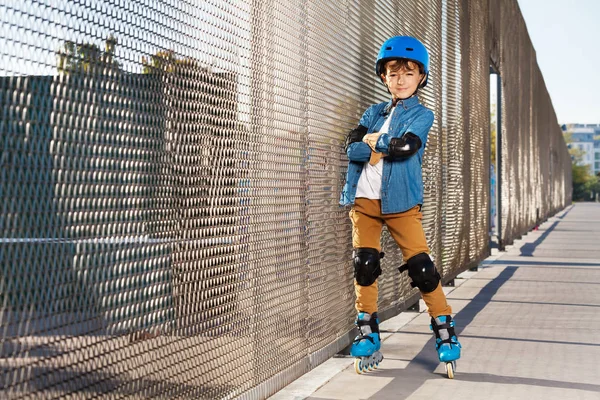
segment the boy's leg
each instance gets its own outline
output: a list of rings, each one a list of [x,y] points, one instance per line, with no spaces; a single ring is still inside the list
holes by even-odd
[[[354,251],[364,251],[364,257],[375,257],[375,253],[370,255],[367,252],[376,253],[377,259],[381,250],[380,239],[383,223],[380,217],[381,214],[380,201],[362,198],[357,198],[355,204],[349,213],[352,224],[352,239]],[[361,285],[355,278],[354,282],[356,298],[355,305],[357,312],[363,311],[372,314],[377,312],[378,286],[376,279],[371,285]],[[355,264],[355,268],[359,268]]]
[[[422,227],[422,215],[419,205],[407,211],[402,213],[387,215],[383,216],[386,224],[390,233],[400,248],[405,262],[416,263],[424,262],[428,263],[429,251],[425,234]],[[436,317],[444,315],[450,315],[452,310],[448,303],[440,282],[433,288],[419,288],[423,299],[428,308],[428,312],[431,317]]]
[[[445,362],[449,379],[454,377],[455,361],[460,358],[461,347],[454,329],[454,322],[451,317],[452,309],[447,303],[446,297],[442,289],[440,276],[429,256],[429,251],[422,225],[422,215],[418,206],[406,212],[392,215],[385,219],[388,229],[402,250],[403,256],[408,265],[409,276],[419,289],[428,308],[428,312],[431,317],[431,328],[435,333],[436,349],[440,362]]]
[[[425,293],[421,292],[422,297],[424,301],[428,308],[428,312],[430,316],[435,317],[446,315],[450,315],[452,312],[452,308],[448,303],[444,292],[443,291],[441,281],[437,287],[434,291],[429,293]]]

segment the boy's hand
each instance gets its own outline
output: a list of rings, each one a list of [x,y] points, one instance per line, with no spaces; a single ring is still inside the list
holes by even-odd
[[[365,135],[362,139],[363,142],[369,145],[373,152],[376,152],[376,148],[377,140],[378,140],[382,133],[380,132],[377,132]]]
[[[370,157],[369,164],[373,166],[377,164],[381,159],[382,158],[386,156],[386,154],[372,151]]]
[[[378,140],[382,133],[380,132],[377,132],[365,135],[362,140],[364,143],[368,144],[372,151],[369,162],[370,165],[376,165],[381,159],[381,158],[386,156],[386,154],[376,151],[376,145]]]

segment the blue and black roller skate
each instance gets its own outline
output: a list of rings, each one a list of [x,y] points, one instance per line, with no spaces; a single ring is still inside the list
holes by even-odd
[[[456,335],[454,329],[455,324],[450,315],[440,316],[431,319],[430,329],[434,332],[436,339],[436,348],[440,362],[445,363],[446,372],[449,379],[453,379],[456,368],[456,360],[460,359],[461,351],[461,344],[459,343]]]
[[[365,312],[359,312],[357,317],[355,323],[358,328],[359,332],[354,341],[350,350],[350,355],[355,357],[355,371],[359,374],[376,369],[383,358],[383,354],[379,351],[381,346],[380,340],[379,323],[377,313],[370,314]]]

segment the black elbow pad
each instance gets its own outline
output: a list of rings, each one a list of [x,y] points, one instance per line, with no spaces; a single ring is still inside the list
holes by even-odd
[[[357,127],[349,132],[347,137],[346,139],[345,150],[347,151],[348,146],[352,143],[359,142],[361,142],[363,138],[367,133],[368,132],[368,128],[364,126],[360,125],[357,126]]]
[[[410,132],[406,132],[402,137],[398,138],[392,138],[389,145],[388,150],[388,155],[393,158],[405,158],[411,156],[417,152],[422,146],[422,142],[420,138],[416,135]]]

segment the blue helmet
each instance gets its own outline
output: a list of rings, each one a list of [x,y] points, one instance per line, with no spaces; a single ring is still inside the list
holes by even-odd
[[[378,54],[375,66],[375,71],[378,77],[383,73],[382,67],[386,62],[394,59],[403,58],[419,63],[423,66],[426,77],[421,87],[426,86],[428,78],[429,68],[429,54],[422,42],[415,38],[410,36],[396,36],[391,38],[390,38],[384,42]]]

